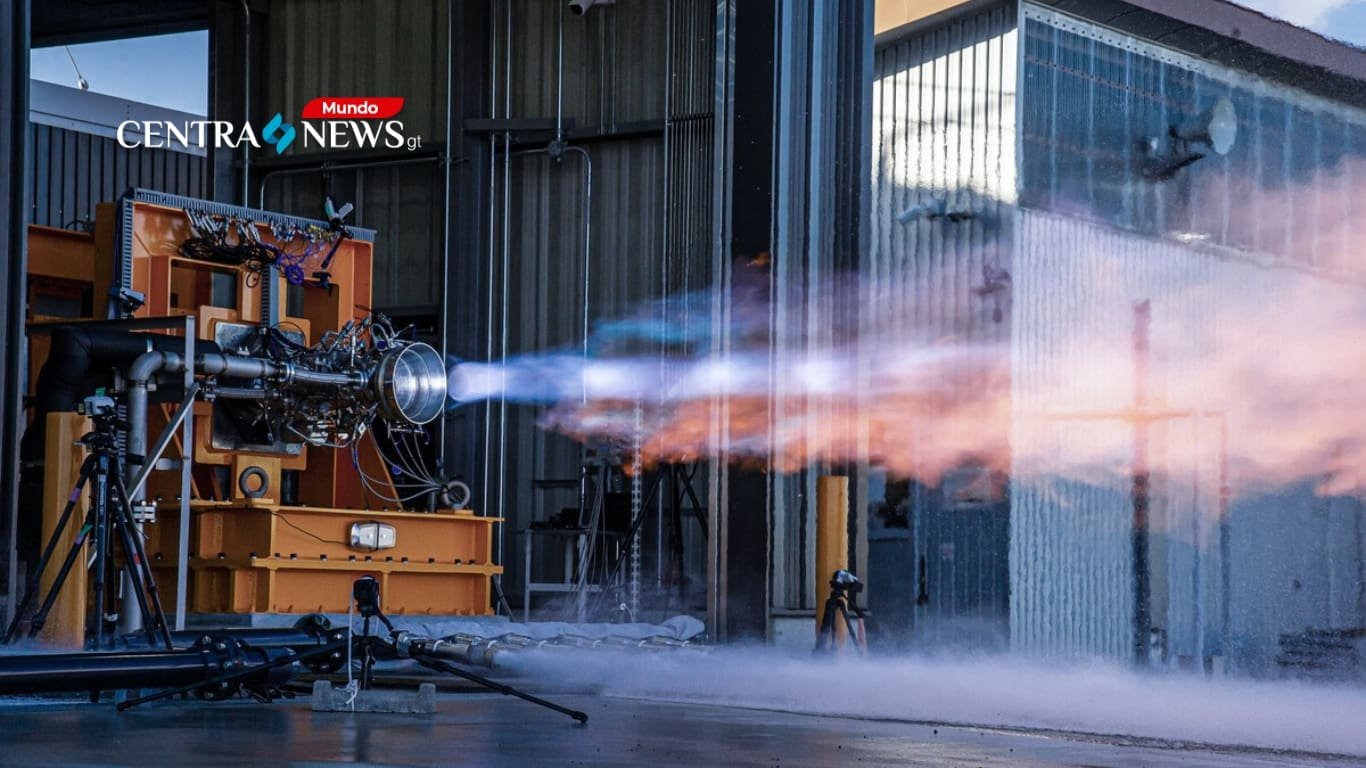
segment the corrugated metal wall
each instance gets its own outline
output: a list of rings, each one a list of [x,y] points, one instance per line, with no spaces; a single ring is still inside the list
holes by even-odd
[[[439,300],[442,247],[441,216],[443,197],[441,168],[435,159],[425,163],[349,170],[345,169],[280,176],[268,180],[265,209],[314,218],[322,217],[324,198],[330,194],[339,205],[350,201],[356,209],[347,221],[357,226],[377,230],[372,306],[382,309],[425,309],[434,307]]]
[[[595,323],[627,314],[649,299],[698,310],[698,324],[709,320],[702,305],[682,300],[709,286],[711,264],[707,253],[710,191],[712,5],[698,0],[673,0],[667,4],[623,3],[596,8],[581,17],[566,13],[558,0],[512,0],[493,7],[496,117],[554,117],[556,113],[559,24],[563,12],[564,45],[563,112],[592,164],[591,207],[585,158],[575,151],[556,161],[539,152],[505,155],[501,135],[496,140],[489,283],[486,287],[490,324],[486,347],[489,360],[539,351],[583,349],[586,319],[590,336]],[[485,477],[476,479],[485,492],[483,508],[507,518],[502,561],[520,563],[521,541],[510,533],[576,504],[575,494],[533,490],[534,480],[576,478],[583,455],[580,443],[535,426],[544,409],[494,403],[484,426]],[[685,523],[689,573],[702,584],[705,541],[696,526]],[[521,589],[520,568],[505,578],[510,593]],[[654,528],[646,529],[647,563],[653,563]],[[537,556],[538,569],[554,563],[558,552]]]
[[[272,0],[267,11],[270,55],[267,66],[272,79],[268,84],[267,102],[272,110],[298,115],[307,102],[322,95],[401,96],[406,99],[401,116],[406,132],[434,138],[444,135],[447,10],[446,0]]]
[[[1279,632],[1357,624],[1364,620],[1360,594],[1344,597],[1342,584],[1360,584],[1362,542],[1360,501],[1319,495],[1305,483],[1264,492],[1234,486],[1229,511],[1220,510],[1221,426],[1227,420],[1231,450],[1248,450],[1247,414],[1225,413],[1222,393],[1194,389],[1216,349],[1194,347],[1234,330],[1231,307],[1283,308],[1285,297],[1319,292],[1325,300],[1352,300],[1360,268],[1350,215],[1361,203],[1351,174],[1366,156],[1363,115],[1345,107],[1236,73],[1025,3],[1021,193],[1022,213],[1013,271],[1013,393],[1015,412],[1011,561],[1011,634],[1015,648],[1047,654],[1091,654],[1133,659],[1135,609],[1132,478],[1127,468],[1135,463],[1135,423],[1121,414],[1135,405],[1135,306],[1150,305],[1153,407],[1184,414],[1152,423],[1148,461],[1152,470],[1150,554],[1151,622],[1172,661],[1225,656],[1232,668],[1264,672],[1272,663]],[[1221,96],[1230,99],[1238,114],[1238,137],[1227,156],[1212,155],[1165,179],[1143,176],[1148,157],[1137,149],[1140,140],[1189,123]],[[1264,341],[1267,350],[1298,342],[1294,318]],[[1059,379],[1059,370],[1086,374]]]
[[[478,333],[481,356],[494,360],[527,352],[582,347],[584,323],[622,315],[647,298],[680,297],[710,286],[709,227],[713,5],[695,0],[656,3],[624,2],[593,9],[582,17],[569,14],[562,0],[494,0],[488,30],[464,30],[491,40],[490,111],[493,118],[554,118],[557,109],[558,20],[564,23],[563,111],[571,141],[592,156],[592,204],[588,204],[587,164],[577,151],[553,161],[523,142],[507,157],[504,134],[496,134],[493,164],[461,166],[461,172],[493,179],[484,201],[453,199],[452,206],[480,205],[489,234],[482,253],[453,254],[453,263],[481,264],[481,271],[450,275],[452,281],[478,282],[480,328],[452,328],[452,333]],[[405,132],[440,141],[445,131],[447,0],[275,0],[269,7],[266,104],[286,114],[295,113],[310,99],[322,95],[403,95]],[[377,230],[374,304],[388,309],[432,306],[440,299],[442,177],[436,160],[400,166],[279,175],[267,181],[266,208],[316,216],[325,193],[355,204],[354,224]],[[509,518],[500,536],[501,562],[520,565],[520,540],[510,533],[577,502],[572,494],[549,495],[532,489],[534,479],[576,478],[581,455],[578,443],[536,427],[539,409],[496,403],[461,423],[482,433],[475,472],[476,508]],[[691,531],[695,576],[701,580],[702,540]],[[514,600],[522,581],[520,568],[510,568],[505,583]],[[254,169],[254,188],[268,168],[264,163]]]
[[[319,96],[401,96],[406,100],[401,115],[405,134],[422,136],[425,144],[439,146],[445,136],[448,5],[447,0],[273,0],[267,11],[269,59],[252,76],[269,73],[264,87],[266,108],[253,118],[262,119],[275,111],[296,116],[308,101]],[[267,182],[266,208],[290,214],[319,217],[324,194],[356,205],[350,223],[376,230],[374,305],[385,308],[434,307],[441,295],[443,178],[435,160],[430,164],[408,165],[343,172],[281,176]],[[253,168],[251,198],[253,202],[267,166]]]
[[[168,150],[120,147],[114,139],[45,125],[30,124],[29,133],[32,178],[30,223],[60,228],[78,222],[93,222],[97,203],[115,201],[127,190],[136,187],[201,198],[207,191],[206,159],[201,156]]]
[[[1011,328],[1008,311],[996,320],[996,303],[978,296],[986,266],[1011,270],[1016,182],[1015,93],[1017,54],[1014,6],[1006,3],[921,32],[876,51],[873,91],[873,174],[870,254],[862,273],[870,294],[863,323],[873,332],[924,342],[1006,342]],[[940,491],[917,480],[890,476],[875,466],[876,488],[889,487],[891,493],[869,499],[887,514],[870,519],[870,603],[883,624],[904,637],[916,625],[917,643],[951,638],[971,644],[997,644],[1005,633],[1005,507],[976,516],[977,524],[967,525]],[[982,578],[954,581],[964,564],[987,549]],[[928,212],[948,207],[971,213],[957,222]],[[970,627],[968,638],[946,626],[957,622]],[[912,452],[932,444],[912,444]],[[927,434],[914,440],[933,441]]]
[[[1132,658],[1133,581],[1131,476],[1135,423],[1124,415],[1134,406],[1134,305],[1149,302],[1152,406],[1173,415],[1150,426],[1152,623],[1164,636],[1169,659],[1226,656],[1231,669],[1265,672],[1275,656],[1280,632],[1359,625],[1366,619],[1359,589],[1365,540],[1360,499],[1316,492],[1312,481],[1260,490],[1235,481],[1226,514],[1220,506],[1221,426],[1226,422],[1234,462],[1266,437],[1249,432],[1259,422],[1252,414],[1227,411],[1228,392],[1203,389],[1205,363],[1215,357],[1210,340],[1237,337],[1239,315],[1219,307],[1284,307],[1285,296],[1320,295],[1325,304],[1366,300],[1363,288],[1244,258],[1220,258],[1218,253],[1130,234],[1070,217],[1028,210],[1022,213],[1015,273],[1013,395],[1017,420],[1013,445],[1020,462],[1012,478],[1011,631],[1014,648],[1050,655],[1093,654],[1123,660]],[[1270,351],[1304,339],[1293,317],[1257,342]],[[1088,375],[1059,377],[1059,371]]]
[[[1134,406],[1136,305],[1146,301],[1151,315],[1153,403],[1171,415],[1149,426],[1151,529],[1148,541],[1151,622],[1171,662],[1222,656],[1236,669],[1264,671],[1272,664],[1279,632],[1361,623],[1359,586],[1363,541],[1360,500],[1319,495],[1303,484],[1264,492],[1220,488],[1230,446],[1238,447],[1240,425],[1214,392],[1197,389],[1204,343],[1229,330],[1223,300],[1274,306],[1287,293],[1322,291],[1325,297],[1350,297],[1362,263],[1351,259],[1358,190],[1352,175],[1366,154],[1360,114],[1342,106],[1245,76],[1025,3],[1025,29],[1016,32],[1014,3],[953,20],[878,50],[874,90],[873,249],[865,275],[875,288],[866,322],[920,337],[1009,341],[1014,465],[1009,489],[1008,632],[1013,648],[1048,655],[1090,654],[1128,660],[1134,656],[1133,422],[1121,415]],[[932,582],[963,576],[955,559],[963,545],[990,553],[990,525],[960,532],[965,517],[942,514],[943,490],[889,477],[874,465],[870,487],[884,494],[883,527],[873,529],[870,602],[882,623],[922,644],[937,638],[982,646],[990,630],[955,632],[950,624],[995,601],[990,580],[966,581],[972,604],[938,592]],[[1219,97],[1228,97],[1240,117],[1234,150],[1198,161],[1166,181],[1146,180],[1138,140],[1193,121]],[[1005,323],[992,322],[992,305],[973,297],[986,265],[1010,271]],[[936,214],[955,209],[973,214],[955,224]],[[1290,328],[1267,345],[1295,340]],[[1014,88],[1020,82],[1019,136]]]

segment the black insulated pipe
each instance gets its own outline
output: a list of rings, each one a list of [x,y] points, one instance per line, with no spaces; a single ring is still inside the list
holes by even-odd
[[[51,348],[48,359],[40,371],[36,387],[34,404],[38,413],[72,411],[83,397],[91,393],[93,378],[100,373],[100,368],[122,367],[146,352],[160,350],[175,351],[184,349],[184,339],[177,337],[155,334],[72,327],[55,328],[51,335]]]
[[[52,329],[49,357],[39,372],[34,394],[32,422],[23,433],[20,450],[21,474],[17,543],[21,558],[33,568],[41,543],[41,509],[47,414],[74,411],[84,398],[110,381],[112,369],[123,367],[149,351],[183,349],[184,339],[173,336],[84,327],[73,325]],[[158,396],[178,400],[182,397],[178,386],[167,386]],[[198,345],[217,351],[217,345],[201,340]]]
[[[0,695],[180,687],[208,681],[227,670],[249,667],[275,661],[293,653],[287,649],[260,649],[225,640],[211,643],[202,648],[182,651],[6,655],[0,657]],[[242,681],[247,685],[281,685],[292,675],[292,669],[287,667],[282,670],[265,670]]]
[[[346,636],[346,627],[334,627],[323,614],[311,614],[301,618],[289,627],[254,627],[223,629],[182,630],[170,632],[175,649],[186,649],[201,645],[220,635],[227,635],[254,648],[267,650],[285,648],[303,651],[314,646],[338,640]],[[146,650],[148,646],[146,634],[136,633],[122,637],[122,647],[128,650]]]

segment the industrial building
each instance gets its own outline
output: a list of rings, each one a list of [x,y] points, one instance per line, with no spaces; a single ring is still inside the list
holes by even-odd
[[[632,649],[638,656],[761,647],[778,659],[829,649],[876,659],[969,655],[1244,682],[1313,677],[1345,684],[1349,712],[1366,672],[1366,532],[1355,364],[1366,363],[1360,217],[1366,176],[1366,51],[1226,0],[477,0],[12,0],[0,19],[0,248],[4,248],[0,455],[0,632],[70,654],[0,667],[0,694],[122,689],[119,707],[157,690],[272,698],[289,687],[271,669],[313,675],[355,713],[354,667],[367,695],[375,664],[406,660],[449,675],[539,650]],[[99,73],[79,69],[81,45],[189,33],[205,54],[203,112],[102,92]],[[801,734],[756,746],[726,729],[735,762],[839,760],[820,727],[752,714],[752,727]],[[643,748],[627,728],[604,740],[619,763],[729,760],[670,738]],[[479,738],[476,762],[599,759],[521,736]],[[141,654],[156,683],[120,676],[89,686],[81,652]],[[447,764],[449,757],[405,736],[384,756],[364,744],[336,759]],[[11,746],[24,764],[41,762],[43,714],[24,710]],[[30,79],[33,52],[67,50],[75,75],[69,84]],[[1030,751],[1005,738],[935,756],[948,765]],[[1065,725],[898,712],[849,715],[1069,730]],[[919,747],[873,732],[859,759],[909,761]],[[1349,738],[1314,745],[1312,735],[1251,745],[1358,757]],[[514,714],[437,698],[441,724]],[[571,690],[565,715],[593,717],[613,699]],[[1131,732],[1077,724],[1075,730],[1154,737],[1154,763],[1184,731]],[[227,708],[227,743],[250,742],[250,714]],[[639,704],[652,735],[688,711]],[[176,667],[192,652],[257,678]],[[295,712],[267,726],[290,745],[301,731]]]
[[[1358,301],[1357,241],[1344,221],[1360,193],[1351,177],[1362,152],[1360,52],[1225,4],[1193,4],[1185,14],[1154,4],[1025,3],[983,7],[879,43],[874,72],[869,272],[906,282],[891,290],[930,306],[918,307],[925,335],[958,334],[1008,343],[1015,473],[1003,494],[957,501],[942,488],[915,488],[906,522],[869,534],[874,611],[911,616],[906,635],[1059,654],[1093,654],[1207,666],[1218,663],[1258,675],[1274,671],[1282,633],[1360,627],[1364,617],[1361,503],[1354,491],[1324,493],[1317,487],[1335,468],[1319,465],[1303,483],[1250,490],[1228,473],[1240,440],[1260,444],[1249,417],[1226,411],[1227,393],[1200,390],[1218,353],[1189,346],[1231,332],[1224,324],[1251,321],[1237,314],[1317,296],[1316,302]],[[1037,452],[1069,457],[1068,443],[1124,442],[1116,457],[1136,471],[1109,476],[1077,470],[1064,482],[1021,465]],[[1231,144],[1192,160],[1150,147],[1222,102],[1236,115]],[[1097,346],[1117,351],[1126,368],[1067,383],[1061,399],[1049,377],[1089,366],[1061,356],[1094,353]],[[1145,522],[1138,519],[1134,474],[1147,474]],[[981,291],[998,269],[1008,307]],[[1268,348],[1299,341],[1295,328],[1259,340]],[[928,213],[946,207],[966,212],[960,220]],[[1234,296],[1236,311],[1209,305]],[[939,279],[931,296],[916,287]],[[1046,428],[1033,420],[1051,408]],[[891,302],[878,311],[906,311]]]

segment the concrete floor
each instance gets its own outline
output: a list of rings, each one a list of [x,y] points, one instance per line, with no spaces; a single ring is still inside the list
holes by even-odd
[[[0,766],[295,765],[570,765],[619,766],[674,764],[696,765],[813,766],[888,765],[909,766],[1154,766],[1175,765],[1217,768],[1362,764],[1343,758],[1208,749],[1169,744],[1125,742],[1059,734],[1012,732],[891,722],[826,718],[714,706],[686,705],[588,695],[549,696],[555,700],[590,713],[588,725],[498,694],[442,694],[435,716],[328,714],[311,712],[305,699],[264,704],[245,701],[218,703],[191,701],[154,704],[120,715],[110,704],[0,700]]]

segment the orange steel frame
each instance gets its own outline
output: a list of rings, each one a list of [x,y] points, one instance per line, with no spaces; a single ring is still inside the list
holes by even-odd
[[[503,570],[492,563],[492,527],[497,518],[475,516],[469,510],[446,510],[432,514],[382,508],[385,502],[367,493],[347,450],[307,446],[299,456],[219,450],[211,444],[212,403],[194,404],[195,431],[189,607],[192,612],[223,613],[345,611],[350,581],[366,572],[381,579],[388,611],[398,614],[480,615],[490,613],[490,578]],[[261,286],[242,268],[184,258],[177,248],[193,234],[183,209],[137,201],[124,201],[132,207],[132,288],[147,297],[140,318],[196,314],[199,338],[211,341],[219,322],[261,323]],[[88,318],[102,316],[117,256],[115,203],[98,206],[94,235],[35,226],[29,228],[30,308],[39,294],[81,306]],[[280,325],[303,333],[308,342],[370,312],[373,243],[350,239],[342,241],[330,266],[333,290],[304,286],[298,315],[281,314]],[[175,604],[173,577],[178,525],[173,502],[165,502],[156,524],[148,527],[147,553],[156,562],[164,603]],[[353,550],[346,539],[351,523],[374,520],[396,526],[399,547],[372,553]],[[366,475],[384,480],[383,495],[395,497],[386,465],[373,442],[366,439],[359,454]],[[268,493],[259,498],[246,498],[234,479],[248,466],[262,467],[270,478]],[[281,506],[281,472],[298,470],[298,506]],[[34,336],[30,349],[30,389],[48,353],[46,336]],[[214,306],[211,286],[231,274],[236,294],[230,306]],[[173,500],[179,492],[175,482],[152,475],[148,496]],[[149,432],[157,435],[169,416],[169,407],[152,410]],[[228,488],[221,487],[213,466],[229,468]],[[276,283],[276,295],[286,297],[290,288],[282,276]],[[267,225],[256,223],[263,242],[274,242]],[[42,316],[30,312],[30,322],[77,318]],[[167,454],[180,452],[178,436]],[[305,274],[312,274],[317,264],[305,264]]]

